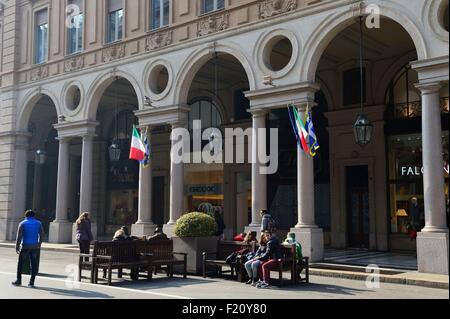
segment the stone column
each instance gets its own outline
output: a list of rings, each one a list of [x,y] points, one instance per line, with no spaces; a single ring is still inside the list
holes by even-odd
[[[16,137],[14,167],[13,202],[12,210],[13,212],[13,219],[7,221],[6,229],[4,231],[8,232],[6,237],[10,240],[15,240],[17,233],[17,229],[19,222],[23,219],[26,208],[26,188],[27,178],[26,174],[27,170],[27,155],[29,143],[28,140],[30,135],[19,133]]]
[[[260,214],[260,210],[267,210],[267,176],[260,173],[264,164],[260,163],[258,155],[259,149],[259,134],[266,134],[266,117],[269,110],[256,110],[252,112],[253,125],[252,132],[252,220],[250,225],[245,230],[246,232],[255,231],[259,233],[261,225],[262,218]]]
[[[59,138],[59,145],[58,169],[57,188],[56,211],[56,219],[50,224],[49,235],[49,243],[71,243],[71,231],[72,225],[68,219],[68,198],[70,157],[70,138]]]
[[[449,232],[446,222],[446,212],[444,186],[442,136],[441,119],[440,96],[439,91],[442,86],[441,83],[428,83],[416,85],[422,91],[422,136],[423,170],[425,217],[426,224],[424,229],[418,234],[417,241],[417,254],[419,271],[428,273],[449,274]]]
[[[164,227],[164,231],[169,237],[173,236],[174,227],[177,221],[183,213],[184,209],[184,162],[177,163],[173,160],[174,156],[174,146],[180,141],[172,139],[171,144],[171,163],[170,196],[170,220]],[[176,123],[172,124],[172,131],[177,129],[181,129],[185,127],[185,123],[181,122]]]
[[[297,240],[303,245],[303,252],[305,256],[310,257],[311,261],[321,261],[323,258],[323,250],[324,246],[323,235],[323,231],[315,224],[315,209],[314,200],[315,196],[314,191],[314,162],[313,157],[303,151],[300,145],[297,145],[297,152],[298,163],[297,172],[297,178],[298,220],[297,226],[291,229],[291,232],[295,233]],[[302,117],[304,113],[304,108],[300,113]]]
[[[149,159],[148,167],[144,168],[143,165],[140,165],[139,183],[138,220],[136,224],[132,226],[132,234],[135,236],[144,236],[153,235],[154,232],[157,226],[153,223],[152,200],[152,177],[153,179],[151,160],[151,155]],[[148,140],[150,146],[151,144],[151,131],[148,127]]]
[[[90,135],[83,136],[82,156],[82,160],[80,176],[81,176],[80,187],[80,213],[88,212],[92,221],[92,231],[95,237],[96,230],[95,219],[92,210],[92,201],[93,179],[93,156],[94,136]],[[76,244],[75,235],[75,226],[74,224],[72,241]]]

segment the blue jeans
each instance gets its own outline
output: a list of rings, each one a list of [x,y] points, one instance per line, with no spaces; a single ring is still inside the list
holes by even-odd
[[[262,262],[259,260],[251,260],[245,263],[245,268],[250,279],[256,280],[258,277],[258,269]]]
[[[37,258],[39,250],[37,249],[21,249],[19,256],[18,266],[17,271],[17,279],[20,283],[21,282],[24,263],[26,260],[27,256],[30,256],[31,268],[31,277],[30,282],[34,283],[37,272],[38,260]]]

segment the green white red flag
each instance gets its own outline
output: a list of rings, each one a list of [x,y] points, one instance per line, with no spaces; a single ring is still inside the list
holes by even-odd
[[[130,159],[135,160],[140,162],[144,160],[146,156],[146,148],[143,142],[142,142],[140,134],[136,127],[134,125],[133,130],[133,132],[130,151]]]

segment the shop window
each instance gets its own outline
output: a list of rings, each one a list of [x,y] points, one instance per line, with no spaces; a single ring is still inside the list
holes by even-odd
[[[419,81],[417,72],[408,65],[404,66],[393,79],[391,84],[388,89],[386,99],[386,103],[388,106],[388,120],[399,119],[409,119],[421,117],[421,95],[419,90],[415,86]],[[448,86],[446,86],[441,89],[441,110],[442,114],[449,114],[449,101]]]
[[[414,230],[420,230],[425,226],[424,205],[423,174],[422,161],[422,139],[419,133],[414,135],[405,135],[391,136],[388,141],[389,173],[389,181],[390,203],[391,233],[408,233]],[[443,135],[443,157],[444,159],[442,171],[445,179],[445,191],[447,210],[448,212],[449,194],[449,134],[447,130]]]
[[[361,72],[359,67],[345,71],[343,74],[343,101],[345,106],[359,104],[361,103],[361,81],[360,76]],[[363,95],[364,97],[363,102],[366,103],[367,98],[366,91],[367,93],[366,86],[366,70],[364,67],[363,72]]]

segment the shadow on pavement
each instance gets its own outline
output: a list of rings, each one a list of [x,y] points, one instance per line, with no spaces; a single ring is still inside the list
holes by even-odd
[[[92,298],[111,299],[115,297],[103,293],[84,290],[76,289],[68,289],[70,288],[64,289],[53,288],[41,287],[37,286],[33,289],[40,291],[46,291],[59,296],[64,296],[78,298]]]
[[[345,295],[355,295],[362,292],[374,292],[369,289],[363,289],[351,288],[337,285],[323,284],[318,284],[312,283],[306,284],[300,284],[293,286],[285,286],[281,287],[271,286],[271,289],[282,291],[299,292],[310,292],[325,293]]]

